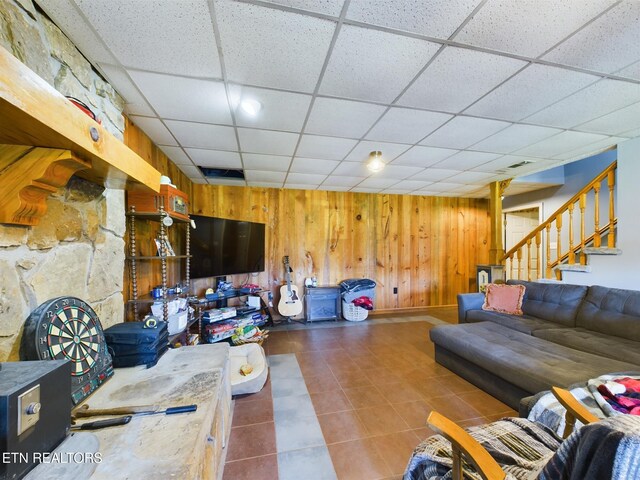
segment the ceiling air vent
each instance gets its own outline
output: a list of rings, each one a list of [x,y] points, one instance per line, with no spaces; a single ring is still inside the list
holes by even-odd
[[[218,179],[222,178],[227,179],[235,179],[244,180],[245,178],[243,169],[223,169],[203,167],[200,166],[198,167],[206,178]]]
[[[509,166],[506,168],[512,169],[520,167],[534,162],[528,161],[523,161]]]

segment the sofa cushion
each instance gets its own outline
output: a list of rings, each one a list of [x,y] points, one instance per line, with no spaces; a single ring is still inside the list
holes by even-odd
[[[485,300],[481,308],[485,310],[515,315],[523,315],[521,308],[525,289],[526,288],[522,285],[487,284],[485,294]]]
[[[576,326],[597,332],[633,340],[640,342],[640,292],[636,291],[595,286],[590,286],[587,295],[578,312],[576,320]]]
[[[522,285],[526,286],[522,309],[525,315],[527,315],[571,327],[575,326],[575,320],[578,309],[587,292],[587,286],[563,284],[530,282],[517,280],[509,280],[507,284]]]
[[[571,348],[634,364],[640,366],[640,342],[628,339],[604,334],[581,328],[570,328],[554,329],[549,329],[539,330],[532,332],[533,336],[561,345]]]
[[[430,329],[430,337],[433,342],[472,363],[498,376],[528,392],[533,393],[548,389],[553,385],[564,387],[576,382],[593,378],[606,373],[637,370],[637,365],[606,358],[566,347],[507,328],[492,322],[484,322],[459,325],[441,325]]]
[[[555,329],[562,328],[563,325],[525,315],[520,316],[480,310],[471,310],[467,312],[466,319],[467,323],[473,323],[489,321],[530,335],[533,331],[548,328]]]

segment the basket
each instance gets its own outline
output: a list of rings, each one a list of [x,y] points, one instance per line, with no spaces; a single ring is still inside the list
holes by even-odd
[[[360,321],[365,320],[368,316],[368,310],[361,307],[357,306],[352,303],[348,303],[343,300],[342,303],[342,314],[345,319],[349,321]]]

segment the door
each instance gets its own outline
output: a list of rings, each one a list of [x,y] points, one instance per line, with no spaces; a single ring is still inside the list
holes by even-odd
[[[540,224],[540,211],[539,207],[533,207],[521,210],[509,211],[504,213],[505,249],[507,252],[518,243]],[[536,246],[534,238],[531,243],[531,271],[529,277],[528,266],[529,258],[526,244],[522,249],[522,258],[520,262],[520,268],[518,271],[518,265],[517,256],[514,256],[513,265],[507,262],[506,279],[511,278],[525,280],[537,280],[540,276],[537,268],[538,250]]]

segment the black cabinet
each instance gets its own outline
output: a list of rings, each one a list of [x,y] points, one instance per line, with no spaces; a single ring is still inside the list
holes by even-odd
[[[339,320],[341,313],[341,299],[339,286],[323,286],[321,287],[305,287],[305,318],[307,322],[322,320]]]

